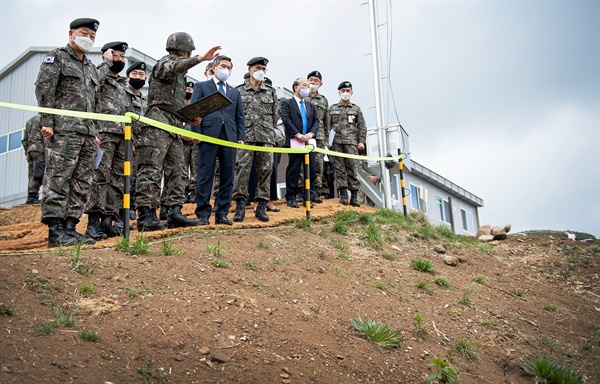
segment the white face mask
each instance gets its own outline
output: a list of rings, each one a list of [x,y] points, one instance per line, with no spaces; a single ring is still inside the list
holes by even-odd
[[[228,78],[229,78],[231,73],[228,69],[222,68],[218,68],[217,70],[216,77],[220,80],[224,82],[226,82]]]
[[[258,81],[260,82],[264,80],[264,75],[265,75],[264,71],[260,70],[253,73],[253,78]]]
[[[302,98],[305,98],[309,96],[309,89],[307,88],[303,88],[299,90],[299,93]]]
[[[319,85],[313,84],[311,84],[309,85],[310,93],[314,93],[315,92],[319,89]]]
[[[74,42],[82,51],[87,52],[92,48],[94,42],[89,38],[82,36],[76,36],[75,35]]]
[[[341,99],[345,101],[350,100],[351,96],[351,94],[347,92],[345,92],[340,95]]]

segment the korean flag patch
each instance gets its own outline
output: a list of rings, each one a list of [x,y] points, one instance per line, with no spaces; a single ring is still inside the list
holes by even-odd
[[[54,56],[46,56],[43,61],[43,63],[48,64],[52,64],[54,62],[55,58]]]

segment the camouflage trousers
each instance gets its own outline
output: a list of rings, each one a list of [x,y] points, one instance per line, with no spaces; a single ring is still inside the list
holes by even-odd
[[[125,141],[123,135],[111,133],[100,133],[100,147],[104,152],[100,163],[94,174],[93,182],[89,198],[85,207],[85,213],[90,213],[94,212],[108,215],[112,214],[116,214],[123,204],[124,177],[124,161]]]
[[[329,189],[327,180],[324,174],[325,169],[324,164],[324,154],[320,153],[315,153],[315,171],[314,186],[311,186],[311,190],[317,191],[319,193],[328,193]],[[298,185],[300,186],[304,186],[304,166],[300,170]],[[317,139],[317,148],[325,148],[324,141],[325,140]]]
[[[238,150],[237,157],[237,165],[235,175],[233,198],[235,200],[239,199],[248,200],[248,184],[254,160],[256,160],[257,184],[255,198],[259,200],[270,201],[270,180],[273,169],[273,153],[269,152],[250,151],[244,150]],[[272,147],[272,144],[256,143],[250,142],[246,144],[267,147]]]
[[[82,214],[91,186],[93,178],[94,161],[96,154],[95,137],[77,132],[63,132],[55,130],[52,140],[46,143],[46,166],[43,184],[42,210],[41,219],[43,223],[48,224],[50,219],[80,218]]]
[[[197,166],[198,160],[198,146],[194,142],[190,140],[189,142],[183,141],[184,155],[184,165],[185,171],[184,176],[188,175],[187,176],[187,184],[185,190],[189,192],[194,192],[196,185]]]
[[[40,188],[42,185],[42,181],[34,179],[34,175],[36,164],[44,163],[45,159],[45,153],[43,152],[31,151],[26,154],[26,158],[28,163],[28,195],[38,195]]]
[[[336,189],[340,190],[345,188],[349,190],[359,190],[360,186],[360,182],[357,176],[357,164],[358,160],[351,159],[334,156],[330,156],[334,169],[336,181]],[[357,146],[352,144],[337,144],[333,143],[331,150],[334,151],[356,155],[358,154]]]
[[[183,145],[180,137],[176,137],[163,130],[151,127],[144,127],[144,133],[145,137],[142,144],[135,150],[139,151],[137,168],[138,168],[135,202],[137,208],[143,207],[158,208],[161,191],[161,181],[164,170],[165,176],[165,188],[163,192],[164,198],[161,202],[168,206],[183,205],[184,201],[184,188]]]

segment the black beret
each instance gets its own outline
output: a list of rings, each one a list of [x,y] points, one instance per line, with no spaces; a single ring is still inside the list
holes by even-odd
[[[186,83],[186,87],[193,88],[194,86],[194,82],[190,81]]]
[[[267,58],[263,57],[255,57],[251,59],[250,59],[247,64],[248,66],[252,66],[257,64],[261,64],[262,65],[267,66],[267,65],[269,61]]]
[[[266,77],[264,79],[264,83],[267,85],[272,86],[272,80],[270,78]]]
[[[338,90],[342,89],[343,88],[348,88],[352,89],[352,85],[349,81],[345,81],[343,82],[338,86]]]
[[[131,71],[139,69],[140,70],[146,71],[146,65],[144,62],[138,61],[139,62],[135,62],[128,67],[126,71],[126,73],[128,76]]]
[[[322,76],[320,72],[316,70],[311,72],[307,75],[307,79],[308,79],[313,76],[319,78],[317,79],[322,80]]]
[[[105,52],[109,49],[113,49],[113,50],[121,52],[125,52],[128,48],[128,44],[125,42],[120,41],[117,41],[113,42],[107,43],[101,48],[101,52]]]
[[[208,63],[206,67],[205,71],[212,71],[213,64],[212,61]]]
[[[249,79],[250,77],[250,73],[248,72],[246,72],[243,77],[245,79]]]
[[[99,22],[95,19],[89,18],[80,18],[73,20],[70,24],[70,29],[72,30],[77,29],[83,27],[88,28],[96,32],[99,26]]]

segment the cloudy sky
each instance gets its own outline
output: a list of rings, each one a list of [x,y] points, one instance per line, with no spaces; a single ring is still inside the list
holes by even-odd
[[[514,230],[539,229],[578,230],[600,237],[600,42],[600,6],[598,1],[540,1],[377,1],[385,79],[386,119],[390,125],[399,121],[409,134],[412,158],[485,200],[485,205],[480,211],[481,224],[512,225]],[[337,84],[348,79],[354,84],[353,101],[362,107],[369,126],[376,125],[368,6],[356,1],[52,1],[0,0],[0,69],[7,65],[30,46],[65,46],[69,22],[78,17],[93,17],[101,21],[95,46],[117,40],[127,41],[129,45],[155,58],[163,57],[166,38],[171,32],[186,31],[194,37],[198,52],[222,44],[224,53],[234,58],[233,84],[241,80],[247,60],[255,55],[270,58],[268,75],[276,85],[290,87],[294,79],[318,68],[324,75],[323,93],[331,102],[337,100]],[[190,71],[192,76],[202,78],[200,65]]]

